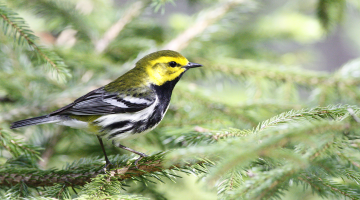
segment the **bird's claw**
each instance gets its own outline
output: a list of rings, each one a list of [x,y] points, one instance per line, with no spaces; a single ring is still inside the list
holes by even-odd
[[[107,169],[109,168],[109,170],[111,166],[115,166],[110,162],[106,162],[106,164],[102,170],[101,171],[105,173],[106,173]]]
[[[149,157],[145,154],[142,154],[142,156],[141,154],[139,158],[135,160],[134,164],[136,169],[140,169],[138,167],[138,163],[142,158],[147,157]]]
[[[104,168],[108,168],[109,166],[113,166],[113,164],[111,162],[107,162],[105,166],[104,167]]]

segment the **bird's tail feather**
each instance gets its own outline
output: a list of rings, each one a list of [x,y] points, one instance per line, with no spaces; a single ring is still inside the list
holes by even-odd
[[[13,123],[12,124],[10,128],[13,129],[25,126],[35,125],[39,124],[50,123],[58,122],[59,120],[58,116],[53,116],[43,115],[45,116],[41,116],[27,119],[23,120],[17,121]]]

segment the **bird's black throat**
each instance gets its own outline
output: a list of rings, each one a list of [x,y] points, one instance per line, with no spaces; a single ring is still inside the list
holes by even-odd
[[[182,74],[175,79],[174,80],[165,82],[164,84],[159,86],[156,85],[152,85],[152,88],[156,93],[158,97],[160,104],[163,104],[164,108],[160,109],[161,110],[164,112],[168,106],[169,103],[171,98],[172,92],[176,84],[180,79],[182,75]]]

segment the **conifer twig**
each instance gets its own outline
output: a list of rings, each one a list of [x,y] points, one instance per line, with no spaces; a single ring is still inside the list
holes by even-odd
[[[77,35],[82,37],[83,39],[90,40],[92,39],[92,28],[90,28],[90,23],[85,16],[80,13],[76,8],[74,1],[64,0],[61,1],[57,0],[13,0],[18,2],[18,7],[27,9],[31,8],[32,12],[37,15],[44,19],[48,22],[55,21],[55,19],[58,23],[58,28],[62,29],[66,29],[70,26],[77,31]]]
[[[58,55],[51,51],[39,45],[34,42],[39,38],[35,36],[23,19],[3,5],[0,4],[0,16],[4,22],[3,29],[5,33],[9,32],[13,34],[15,41],[18,40],[19,45],[25,40],[29,47],[33,49],[39,56],[41,58],[52,67],[55,71],[59,79],[63,79],[67,76],[71,76],[68,72],[67,67],[63,61]],[[9,25],[13,30],[13,32],[7,30]]]
[[[24,38],[32,48],[40,54],[44,59],[45,60],[58,72],[59,72],[59,70],[56,64],[46,55],[44,53],[34,42],[27,34],[14,23],[11,21],[9,19],[6,15],[2,14],[0,14],[0,15],[3,19],[5,21],[12,26],[14,30],[20,34],[20,36]]]
[[[322,179],[321,178],[317,178],[316,182],[319,183],[324,186],[329,188],[334,192],[339,193],[351,199],[357,199],[359,198],[354,198],[354,196],[346,191],[341,190],[338,188],[337,188],[326,182]],[[311,178],[307,176],[304,175],[296,178],[308,184],[314,189],[321,191],[321,187],[320,189],[315,183],[314,179]]]
[[[23,143],[20,141],[14,138],[14,136],[9,132],[0,128],[0,147],[1,147],[7,150],[12,156],[14,158],[21,156],[23,154],[30,156],[31,158],[35,160],[35,159],[39,158],[39,151],[40,149],[34,146]]]
[[[72,169],[62,170],[43,170],[27,168],[9,168],[0,170],[0,185],[10,187],[20,183],[25,183],[27,186],[32,187],[53,186],[56,184],[65,184],[68,186],[82,186],[91,181],[92,178],[104,173],[103,169],[103,165],[97,165],[91,164],[91,166],[86,166],[84,167],[78,166]],[[147,161],[139,164],[137,170],[135,167],[127,165],[114,169],[109,170],[107,173],[112,177],[120,181],[133,178],[140,177],[146,174],[167,170],[178,169],[185,169],[190,166],[198,165],[202,165],[205,161],[199,161],[195,163],[184,165],[176,164],[165,168],[162,163],[163,159],[156,155],[153,155],[154,160],[150,160],[152,157],[146,157]]]
[[[256,187],[258,192],[256,194],[252,194],[253,196],[249,199],[266,199],[274,195],[275,192],[277,191],[276,188],[279,188],[281,184],[283,184],[293,176],[307,168],[309,166],[308,163],[303,163],[303,165],[298,165],[290,163],[273,170],[276,176],[270,176],[264,179],[265,180],[259,179],[251,184],[247,184],[248,186],[234,194],[235,195],[239,194],[239,192],[244,195],[248,194],[252,190]],[[329,141],[319,147],[315,149],[310,150],[309,152],[302,156],[306,161],[311,162],[321,155],[333,144],[333,140],[331,139]],[[294,177],[295,179],[299,177]],[[269,186],[269,182],[271,185]],[[269,174],[269,172],[266,173]]]

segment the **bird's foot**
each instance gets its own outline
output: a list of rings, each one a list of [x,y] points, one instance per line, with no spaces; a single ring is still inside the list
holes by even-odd
[[[142,153],[138,155],[140,155],[140,157],[139,158],[135,160],[134,164],[136,169],[140,169],[138,167],[138,163],[142,158],[147,157],[149,156],[143,153]]]
[[[113,166],[115,166],[109,161],[107,161],[104,167],[101,171],[104,173],[106,173],[107,169],[109,169]]]
[[[109,168],[107,167],[111,168],[109,167],[114,166],[111,162],[106,162],[106,166],[105,164],[104,168]]]

